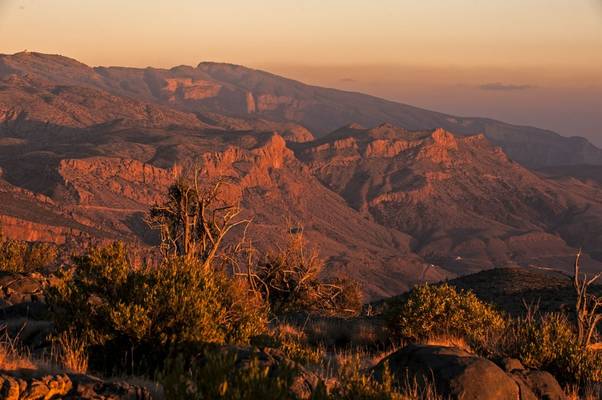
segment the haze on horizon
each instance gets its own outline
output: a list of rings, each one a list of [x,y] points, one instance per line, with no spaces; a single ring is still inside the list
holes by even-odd
[[[91,65],[105,65],[170,67],[182,64],[194,65],[205,60],[229,62],[263,69],[309,83],[367,93],[426,108],[459,115],[491,117],[513,123],[532,125],[553,130],[565,135],[582,135],[602,147],[602,0],[493,0],[486,2],[474,0],[426,0],[419,2],[400,0],[350,0],[258,1],[228,0],[220,3],[188,0],[165,2],[154,0],[140,1],[0,0],[0,53],[14,53],[25,49],[68,56]]]

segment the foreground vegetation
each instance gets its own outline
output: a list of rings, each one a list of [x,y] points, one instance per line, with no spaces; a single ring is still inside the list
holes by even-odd
[[[43,362],[57,368],[82,373],[90,371],[108,376],[141,376],[158,383],[158,395],[170,399],[286,399],[304,390],[304,397],[315,399],[442,399],[431,383],[400,377],[387,370],[376,377],[369,368],[406,343],[434,343],[458,346],[493,360],[510,357],[520,360],[525,366],[550,371],[562,384],[581,392],[602,381],[602,357],[591,345],[597,339],[598,299],[586,290],[596,279],[581,279],[577,261],[575,267],[575,286],[578,296],[574,317],[564,314],[541,314],[532,306],[522,317],[511,317],[470,293],[446,284],[417,286],[410,293],[387,303],[382,314],[370,317],[360,316],[362,303],[359,284],[349,280],[322,281],[320,273],[323,263],[307,245],[300,230],[288,230],[283,244],[263,253],[244,242],[233,243],[227,235],[247,224],[236,206],[224,203],[219,196],[221,183],[202,187],[196,182],[179,181],[170,188],[166,202],[151,209],[148,222],[161,233],[161,258],[156,265],[135,264],[129,257],[127,247],[118,243],[88,249],[59,271],[57,282],[47,290],[46,298],[52,323],[52,356]],[[0,238],[0,270],[15,272],[42,268],[57,256],[39,245],[26,245]],[[23,356],[19,345],[7,336],[2,347],[3,367],[34,366],[37,361]]]

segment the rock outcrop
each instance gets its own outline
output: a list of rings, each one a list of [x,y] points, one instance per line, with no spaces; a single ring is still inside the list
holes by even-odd
[[[495,400],[502,399],[535,400],[565,400],[566,396],[555,379],[547,372],[525,369],[517,360],[505,360],[506,371],[487,359],[466,352],[457,348],[427,345],[409,345],[387,357],[373,369],[377,377],[382,373],[385,363],[396,378],[403,382],[409,378],[434,385],[438,394],[446,398],[455,399]]]
[[[147,389],[124,382],[107,382],[90,376],[71,374],[47,374],[31,371],[20,371],[8,372],[0,372],[0,400],[41,400],[60,399],[73,400],[77,399],[84,400],[151,400],[152,396]]]

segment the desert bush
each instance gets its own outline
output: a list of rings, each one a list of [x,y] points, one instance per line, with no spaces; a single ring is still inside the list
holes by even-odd
[[[160,358],[173,345],[190,342],[223,343],[246,343],[251,336],[262,332],[266,324],[266,310],[262,302],[248,290],[244,281],[227,277],[223,272],[204,269],[200,261],[174,257],[166,258],[158,268],[135,267],[130,264],[123,244],[116,243],[107,247],[91,249],[87,255],[74,258],[75,268],[64,275],[62,283],[49,289],[47,297],[59,332],[72,330],[94,349],[102,347],[101,353],[115,361],[115,354],[119,354],[119,359],[129,359],[130,365],[136,357],[135,351],[142,349],[153,349],[153,355]]]
[[[148,222],[161,233],[161,247],[163,258],[156,268],[132,265],[123,244],[115,243],[103,248],[93,248],[85,255],[73,258],[74,268],[64,272],[61,283],[50,288],[47,297],[58,332],[72,331],[92,348],[91,354],[103,355],[109,365],[120,359],[125,364],[155,365],[174,348],[186,344],[211,343],[247,343],[250,337],[264,332],[267,322],[267,308],[261,297],[249,288],[247,279],[229,276],[214,262],[226,235],[233,227],[245,222],[236,219],[240,208],[223,204],[219,199],[219,185],[200,186],[196,174],[193,183],[180,179],[169,188],[165,202],[151,207]]]
[[[271,399],[297,399],[299,395],[295,390],[295,364],[272,366],[262,366],[258,359],[253,359],[243,367],[237,364],[236,354],[227,352],[206,352],[202,362],[186,363],[182,357],[167,360],[164,370],[158,377],[163,386],[166,398],[173,399],[228,399],[232,400]],[[397,382],[387,366],[379,379],[368,373],[362,372],[356,359],[347,363],[333,383],[327,386],[322,382],[318,383],[308,397],[313,400],[439,400],[433,385],[427,384],[420,385],[415,381]]]
[[[447,284],[437,285],[424,284],[413,288],[407,297],[389,310],[387,316],[388,324],[393,334],[399,337],[410,340],[424,340],[434,336],[448,335],[464,337],[470,342],[469,344],[478,346],[481,341],[490,335],[491,331],[501,331],[505,325],[505,318],[491,306],[481,301],[470,291],[459,290]]]
[[[309,312],[327,315],[346,315],[351,316],[357,314],[361,308],[362,302],[361,290],[356,282],[346,279],[336,279],[328,281],[320,279],[320,273],[325,265],[315,250],[308,249],[306,240],[301,232],[289,230],[288,237],[285,245],[277,250],[268,252],[255,263],[249,266],[248,276],[252,286],[259,293],[269,302],[272,312],[277,315],[299,312]]]
[[[331,389],[325,399],[340,400],[437,400],[442,399],[437,393],[434,387],[430,382],[424,383],[420,383],[416,380],[406,380],[402,381],[396,380],[386,363],[378,379],[370,373],[362,370],[360,362],[357,357],[352,357],[347,364],[343,365],[337,377],[337,382]],[[320,393],[315,397],[320,398]]]
[[[586,385],[590,383],[602,381],[602,355],[597,352],[583,348],[574,329],[573,325],[564,314],[538,314],[530,311],[526,316],[512,319],[497,344],[499,348],[497,352],[500,356],[510,357],[519,359],[527,367],[546,370],[553,374],[561,383],[570,384]]]
[[[164,370],[159,376],[159,380],[163,385],[166,398],[175,400],[184,399],[210,399],[251,400],[257,399],[274,400],[291,398],[290,389],[293,384],[294,370],[286,366],[280,366],[276,369],[261,365],[257,358],[253,359],[243,368],[237,366],[237,357],[235,352],[205,352],[203,363],[187,363],[181,355],[167,360]]]
[[[5,272],[21,272],[36,271],[46,267],[51,266],[56,263],[57,257],[57,251],[55,247],[45,243],[30,243],[9,239],[3,236],[1,228],[0,230],[0,271]]]
[[[272,333],[275,343],[274,347],[280,349],[290,359],[303,365],[312,364],[317,365],[323,361],[325,356],[324,349],[319,346],[311,345],[309,342],[305,332],[288,324],[283,324],[274,328]]]

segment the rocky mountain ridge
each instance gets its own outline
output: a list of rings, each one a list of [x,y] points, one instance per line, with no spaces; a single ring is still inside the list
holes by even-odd
[[[477,122],[445,122],[448,117],[416,109],[416,118],[404,120],[405,129],[388,122],[389,105],[370,115],[380,100],[364,96],[318,88],[237,66],[202,63],[198,68],[177,67],[170,70],[117,68],[92,68],[63,57],[31,53],[0,57],[0,217],[7,235],[25,240],[64,241],[74,238],[121,239],[143,245],[157,242],[143,220],[150,205],[161,200],[168,185],[180,174],[199,168],[207,181],[226,176],[229,182],[224,195],[228,201],[241,204],[245,216],[254,217],[249,234],[266,247],[278,243],[285,220],[301,222],[310,242],[317,246],[328,264],[324,274],[353,277],[361,282],[369,299],[396,294],[423,280],[440,280],[492,267],[513,266],[570,269],[577,248],[584,247],[584,269],[602,270],[602,191],[593,165],[579,178],[561,172],[583,168],[558,166],[536,173],[513,159],[512,140],[499,143],[494,134],[471,132]],[[543,141],[543,147],[531,146],[536,164],[559,151],[571,152],[567,139],[541,132],[532,135],[521,131],[527,141]],[[346,117],[345,127],[323,134],[327,126]],[[350,99],[362,99],[354,112],[346,112]],[[376,118],[382,118],[372,129],[348,122],[358,120],[368,126]],[[579,152],[571,154],[584,163],[590,159]],[[525,149],[525,142],[516,142],[517,149]],[[315,106],[326,113],[317,115]]]
[[[311,86],[265,72],[229,64],[202,62],[196,67],[180,66],[169,69],[109,67],[91,67],[63,56],[26,52],[10,55],[0,55],[0,81],[27,79],[54,85],[101,90],[109,94],[165,107],[187,114],[180,116],[189,123],[194,123],[191,114],[196,114],[199,120],[204,120],[207,114],[217,114],[248,122],[250,118],[258,118],[273,124],[294,123],[310,130],[315,136],[320,137],[353,121],[370,127],[385,122],[411,130],[444,128],[457,134],[470,135],[482,133],[495,144],[501,146],[511,158],[529,167],[542,167],[562,165],[587,164],[602,165],[602,151],[581,137],[563,137],[553,132],[531,127],[513,125],[485,118],[465,118],[430,111],[361,94]],[[169,114],[163,118],[169,120]]]

